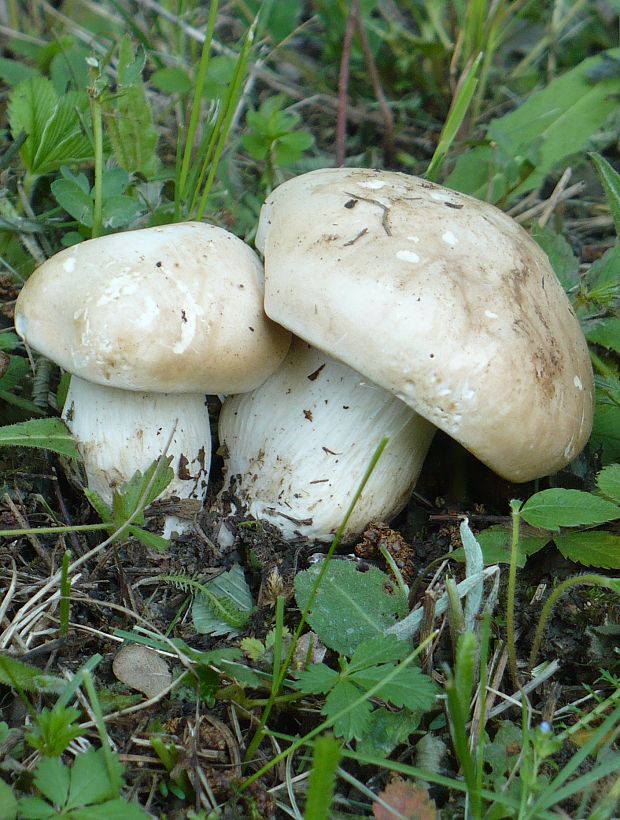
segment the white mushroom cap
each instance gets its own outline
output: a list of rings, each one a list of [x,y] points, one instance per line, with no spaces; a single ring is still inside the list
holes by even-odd
[[[593,377],[587,347],[575,314],[543,251],[516,222],[491,205],[408,175],[363,169],[342,168],[318,170],[289,180],[273,191],[263,208],[256,242],[265,255],[267,315],[302,338],[340,360],[391,392],[461,443],[496,472],[510,480],[523,481],[556,471],[576,456],[590,437],[593,407]]]
[[[234,393],[252,389],[263,382],[284,358],[290,342],[290,334],[267,319],[262,308],[263,275],[261,263],[255,253],[235,235],[213,225],[191,222],[120,233],[83,242],[51,257],[33,273],[18,296],[15,313],[15,328],[29,345],[68,371],[94,383],[130,390],[178,393]]]

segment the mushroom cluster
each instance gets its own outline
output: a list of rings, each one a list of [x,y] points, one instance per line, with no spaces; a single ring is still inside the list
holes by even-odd
[[[265,308],[268,316],[315,349],[296,343],[280,370],[252,393],[226,400],[220,418],[220,438],[228,455],[227,470],[236,494],[250,511],[273,522],[289,537],[301,534],[328,541],[333,535],[382,435],[390,435],[385,470],[379,469],[363,495],[359,514],[350,521],[345,537],[354,537],[371,517],[386,519],[405,505],[436,427],[445,431],[501,476],[518,483],[555,472],[579,454],[590,434],[593,409],[593,380],[588,350],[576,316],[543,251],[515,221],[491,205],[406,174],[351,168],[313,170],[276,188],[263,206],[256,241],[265,258]]]
[[[300,536],[329,541],[339,526],[377,445],[385,435],[390,440],[350,519],[344,538],[353,539],[371,519],[387,520],[403,508],[415,484],[436,428],[445,431],[501,476],[518,483],[556,471],[580,453],[591,431],[593,404],[593,378],[587,346],[572,308],[544,253],[517,223],[489,204],[405,174],[354,168],[316,170],[290,180],[274,190],[262,208],[256,243],[266,266],[242,240],[219,228],[201,223],[170,225],[90,240],[61,252],[42,265],[26,283],[16,304],[15,327],[29,345],[73,374],[63,415],[81,448],[89,484],[109,502],[114,488],[159,457],[168,441],[176,475],[166,495],[204,499],[209,469],[211,436],[204,394],[226,394],[218,426],[226,468],[219,507],[234,502],[235,511],[271,521],[289,540]],[[164,535],[183,525],[170,517]]]

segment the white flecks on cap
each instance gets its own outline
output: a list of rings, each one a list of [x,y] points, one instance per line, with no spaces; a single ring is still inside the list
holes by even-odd
[[[488,318],[492,319],[496,319],[498,318],[498,314],[494,312],[489,310],[484,310],[484,315]]]
[[[445,231],[442,235],[442,240],[447,244],[452,246],[456,245],[458,241],[452,231]]]
[[[70,257],[65,260],[63,265],[63,269],[68,273],[75,271],[76,261],[74,257]]]
[[[578,390],[583,390],[583,385],[580,378],[576,375],[575,376],[573,382],[576,388],[580,389]]]
[[[412,263],[416,263],[420,262],[420,256],[412,251],[406,250],[400,250],[396,253],[396,257],[400,260]]]
[[[380,189],[384,187],[386,183],[384,181],[376,179],[372,179],[364,181],[358,183],[359,187],[368,188],[366,189],[376,190]]]

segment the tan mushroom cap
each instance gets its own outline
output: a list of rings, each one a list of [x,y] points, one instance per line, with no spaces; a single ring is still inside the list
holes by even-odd
[[[256,388],[276,369],[289,348],[290,334],[266,318],[263,309],[263,270],[257,255],[236,236],[218,227],[202,223],[190,222],[121,233],[87,241],[57,253],[34,272],[20,293],[15,310],[15,328],[29,345],[67,370],[91,382],[129,390],[180,393],[234,393]]]
[[[518,224],[493,206],[409,175],[364,169],[321,169],[290,180],[273,191],[263,208],[256,242],[265,255],[266,291],[265,305],[268,316],[390,391],[459,442],[500,475],[516,482],[552,473],[573,459],[586,443],[591,430],[593,407],[593,377],[587,346],[573,310],[543,251]]]

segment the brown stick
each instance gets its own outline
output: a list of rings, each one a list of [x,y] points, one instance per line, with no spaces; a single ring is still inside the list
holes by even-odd
[[[359,13],[360,0],[351,0],[351,4],[345,30],[338,82],[338,98],[336,128],[335,161],[336,167],[343,167],[346,151],[346,135],[348,91],[350,68],[350,61],[353,32],[356,27]]]

